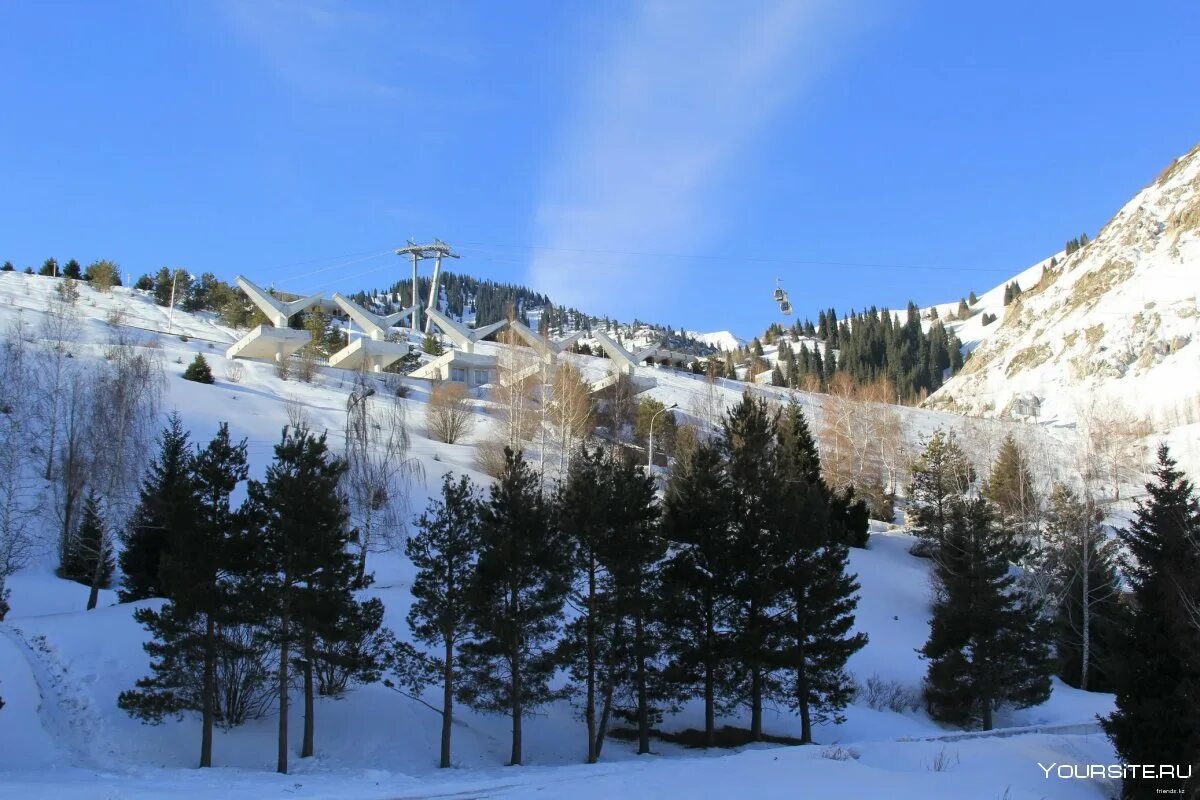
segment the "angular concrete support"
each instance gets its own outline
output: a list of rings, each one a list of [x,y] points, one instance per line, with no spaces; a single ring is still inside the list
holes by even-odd
[[[559,354],[585,336],[585,332],[580,331],[558,340],[551,340],[537,333],[519,321],[512,321],[509,325],[510,329],[519,335],[530,347],[536,351],[543,361],[550,362]]]
[[[278,328],[286,328],[291,317],[303,310],[322,301],[322,295],[318,293],[295,301],[284,302],[274,297],[253,283],[241,276],[236,276],[236,283],[247,295],[254,304],[264,313],[274,326]]]
[[[468,353],[473,353],[475,344],[490,335],[510,325],[509,320],[503,320],[481,328],[471,329],[462,324],[452,320],[441,312],[434,309],[427,309],[427,315],[452,342],[458,350]]]
[[[328,363],[332,367],[355,370],[364,369],[375,372],[380,372],[386,367],[408,354],[410,347],[407,342],[390,342],[364,337],[356,340],[332,355]]]
[[[616,364],[619,371],[631,376],[635,374],[638,366],[644,362],[645,358],[653,354],[660,348],[662,343],[631,353],[602,331],[593,331],[592,336],[598,340],[601,346],[609,356]]]
[[[311,340],[311,336],[307,331],[264,325],[260,325],[226,350],[227,358],[251,358],[281,361],[301,349]]]
[[[381,341],[386,339],[388,331],[413,313],[414,309],[411,307],[389,315],[382,316],[369,311],[338,293],[334,293],[332,298],[339,308],[361,327],[372,340]]]

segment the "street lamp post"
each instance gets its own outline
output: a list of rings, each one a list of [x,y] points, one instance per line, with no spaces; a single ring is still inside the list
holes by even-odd
[[[654,414],[651,418],[648,441],[648,468],[652,470],[653,464],[654,440],[654,424],[658,416],[668,411],[678,407],[678,403],[672,403]]]

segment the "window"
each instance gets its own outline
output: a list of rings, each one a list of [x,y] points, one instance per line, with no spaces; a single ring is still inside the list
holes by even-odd
[[[474,381],[475,385],[482,385],[488,383],[489,379],[489,374],[487,369],[476,369],[474,372]]]
[[[456,382],[465,382],[466,378],[466,372],[464,368],[452,368],[450,370],[450,380]]]

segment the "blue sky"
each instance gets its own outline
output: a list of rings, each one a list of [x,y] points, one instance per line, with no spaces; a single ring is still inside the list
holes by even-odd
[[[943,301],[996,284],[1083,231],[1093,234],[1132,194],[1200,138],[1200,4],[1189,2],[793,2],[539,3],[138,2],[0,3],[0,257],[23,267],[47,258],[113,259],[134,275],[168,265],[230,277],[239,273],[292,290],[350,290],[389,283],[405,271],[391,250],[410,238],[448,240],[463,252],[457,268],[481,277],[526,282],[594,313],[752,335],[778,316],[769,294],[782,276],[802,317],[823,308]]]

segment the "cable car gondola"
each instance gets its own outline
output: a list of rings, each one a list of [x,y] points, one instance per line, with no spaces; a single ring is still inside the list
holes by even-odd
[[[777,286],[774,292],[774,299],[779,305],[781,313],[789,317],[792,313],[792,307],[786,291],[782,286],[781,279],[777,278]]]

